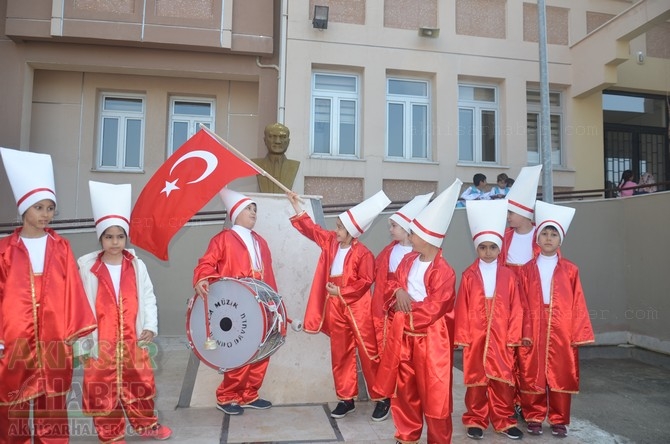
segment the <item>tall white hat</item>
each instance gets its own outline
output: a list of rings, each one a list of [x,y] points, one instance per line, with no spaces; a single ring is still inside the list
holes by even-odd
[[[462,183],[461,179],[456,179],[453,184],[443,191],[416,216],[410,224],[410,229],[417,235],[427,242],[437,247],[440,247],[446,235],[446,232],[450,224],[457,201]]]
[[[379,192],[346,211],[342,213],[338,216],[347,231],[352,237],[357,238],[367,230],[372,224],[374,219],[392,202],[381,189]]]
[[[93,216],[97,237],[100,238],[106,229],[112,226],[121,226],[125,231],[127,236],[129,232],[129,223],[131,212],[131,184],[122,184],[118,185],[93,181],[89,181],[89,189]]]
[[[395,213],[388,218],[392,220],[402,227],[405,231],[409,232],[409,227],[411,222],[428,204],[434,192],[430,193],[416,196]]]
[[[549,226],[554,226],[558,231],[562,245],[565,236],[576,211],[574,208],[552,204],[541,201],[537,201],[536,206],[536,224],[537,222],[536,236],[538,237],[543,228]]]
[[[507,194],[506,199],[508,203],[508,210],[532,220],[533,220],[537,191],[542,165],[531,166],[533,167],[523,167],[520,172],[514,183]]]
[[[49,199],[56,203],[54,176],[51,155],[5,148],[0,148],[0,152],[17,205],[19,214],[23,215],[26,210],[36,203],[44,199]]]
[[[224,187],[219,193],[220,196],[228,213],[229,219],[234,226],[235,221],[241,212],[250,204],[254,204],[257,202],[242,194]]]
[[[468,221],[475,248],[481,243],[487,241],[495,243],[500,249],[502,246],[507,217],[507,204],[503,199],[497,200],[469,200],[465,202]]]

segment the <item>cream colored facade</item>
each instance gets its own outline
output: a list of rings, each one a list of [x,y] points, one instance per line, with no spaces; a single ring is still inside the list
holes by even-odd
[[[407,200],[419,192],[444,189],[457,177],[469,183],[475,173],[483,172],[491,185],[500,172],[514,178],[528,162],[526,91],[539,88],[536,2],[497,0],[356,0],[292,0],[289,5],[286,123],[292,132],[290,154],[303,162],[296,184],[303,183],[305,193],[324,195],[324,202],[355,202],[383,188],[393,201]],[[556,190],[603,189],[604,179],[602,90],[611,89],[665,96],[670,88],[670,4],[662,0],[624,1],[587,0],[583,1],[548,0],[547,5],[548,74],[551,91],[560,92],[562,100],[561,161],[554,169],[553,183]],[[314,93],[307,90],[317,72],[358,76],[357,155],[350,157],[313,154]],[[426,80],[429,92],[429,138],[427,159],[392,160],[386,152],[387,78]],[[496,161],[492,162],[459,161],[459,84],[495,87],[498,92]],[[313,29],[311,19],[314,4],[329,5],[329,22],[326,30]],[[439,28],[438,38],[421,37],[419,27]],[[645,57],[643,65],[635,61],[639,50]]]

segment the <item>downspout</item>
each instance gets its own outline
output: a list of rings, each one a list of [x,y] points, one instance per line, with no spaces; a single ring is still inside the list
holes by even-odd
[[[261,68],[272,68],[278,71],[278,84],[277,88],[278,92],[277,105],[277,123],[285,124],[285,93],[286,85],[285,81],[286,63],[286,49],[288,14],[288,0],[281,0],[280,32],[279,53],[279,65],[264,65],[260,63],[260,57],[256,57],[256,64]]]

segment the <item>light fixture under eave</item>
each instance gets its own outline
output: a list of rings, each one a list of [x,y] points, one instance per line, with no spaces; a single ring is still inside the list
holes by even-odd
[[[314,8],[313,21],[312,19],[313,28],[320,29],[327,29],[328,25],[328,21],[329,7],[325,6],[315,5]]]
[[[424,27],[420,27],[419,30],[419,35],[423,37],[436,38],[439,36],[440,30],[439,28]]]

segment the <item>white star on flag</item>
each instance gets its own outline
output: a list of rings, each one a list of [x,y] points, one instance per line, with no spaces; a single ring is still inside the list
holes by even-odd
[[[171,182],[165,181],[165,186],[161,192],[162,194],[163,192],[167,195],[165,196],[168,197],[172,191],[180,189],[176,184],[176,182],[180,179],[178,178]]]

